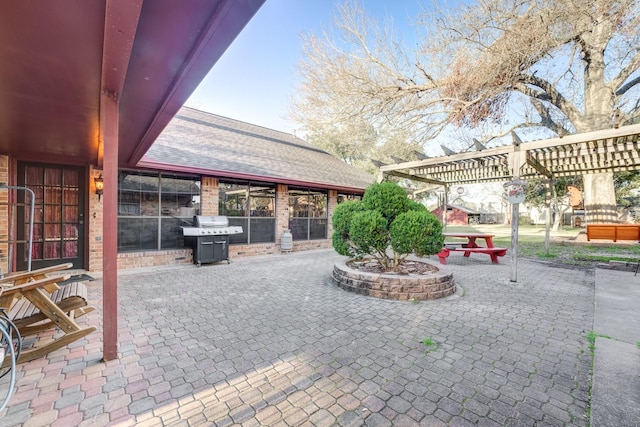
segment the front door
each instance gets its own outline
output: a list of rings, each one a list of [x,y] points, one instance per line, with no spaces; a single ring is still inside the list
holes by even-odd
[[[80,167],[23,163],[18,163],[18,185],[31,189],[35,194],[35,202],[32,247],[32,270],[65,262],[73,262],[73,268],[84,268],[84,197],[85,191],[84,178],[84,169]],[[16,266],[19,271],[27,268],[28,254],[26,250],[29,237],[30,200],[25,191],[18,191],[17,228]]]

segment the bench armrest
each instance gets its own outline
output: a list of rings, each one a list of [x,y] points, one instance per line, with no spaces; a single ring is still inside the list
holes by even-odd
[[[74,265],[71,263],[65,263],[40,269],[29,271],[22,271],[18,272],[10,273],[6,276],[0,279],[0,284],[13,283],[22,280],[45,275],[49,273],[63,270],[71,268]]]
[[[69,279],[72,276],[68,275],[57,277],[49,277],[30,282],[18,285],[12,286],[3,286],[1,296],[4,297],[42,287]]]

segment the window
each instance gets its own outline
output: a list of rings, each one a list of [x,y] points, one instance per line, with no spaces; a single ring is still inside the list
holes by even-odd
[[[275,229],[276,223],[275,214],[276,189],[275,184],[265,184],[253,182],[219,182],[219,214],[227,216],[229,220],[229,225],[242,226],[244,233],[230,236],[230,244],[271,243],[275,242]]]
[[[346,201],[359,201],[363,198],[361,194],[358,194],[338,193],[337,198],[337,202],[338,204],[342,203]]]
[[[328,212],[327,214],[328,197],[327,192],[303,189],[289,188],[289,226],[294,240],[302,240],[327,239]]]
[[[118,198],[118,252],[184,248],[183,234],[181,226],[192,225],[194,215],[199,214],[200,190],[200,182],[197,178],[181,177],[166,174],[120,171],[119,175]]]

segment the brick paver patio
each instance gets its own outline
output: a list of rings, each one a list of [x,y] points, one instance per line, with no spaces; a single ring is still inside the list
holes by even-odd
[[[447,300],[416,303],[380,300],[348,293],[330,283],[331,268],[338,256],[331,249],[285,255],[265,256],[198,268],[186,266],[123,274],[119,279],[120,360],[101,363],[100,296],[101,280],[87,282],[92,300],[98,310],[77,321],[95,324],[100,330],[68,348],[19,367],[17,389],[7,410],[0,414],[0,426],[169,426],[214,425],[279,426],[302,425],[324,426],[555,425],[586,425],[591,359],[585,335],[593,326],[594,271],[559,268],[519,259],[518,283],[511,283],[508,256],[495,266],[483,257],[450,257],[445,269],[452,272],[462,291]],[[421,340],[430,338],[437,346],[426,347]],[[4,393],[8,381],[3,378],[0,389]]]

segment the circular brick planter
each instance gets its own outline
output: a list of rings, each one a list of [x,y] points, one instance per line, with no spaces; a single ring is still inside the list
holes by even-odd
[[[356,293],[385,299],[406,300],[426,300],[443,298],[452,295],[456,292],[456,286],[452,274],[446,274],[439,271],[424,275],[414,274],[402,275],[391,273],[385,273],[381,274],[364,272],[348,267],[345,261],[335,262],[332,278],[337,285],[345,290]]]

